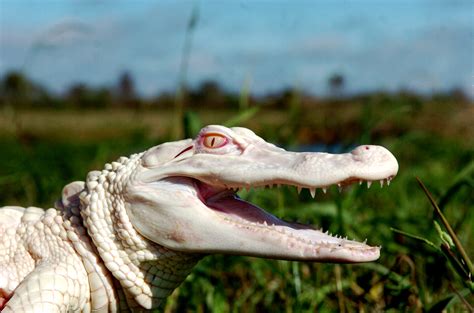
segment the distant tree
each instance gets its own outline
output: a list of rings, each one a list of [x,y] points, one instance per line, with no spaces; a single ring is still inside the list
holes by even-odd
[[[81,107],[86,97],[86,86],[83,84],[75,84],[71,86],[67,92],[66,97],[68,106],[79,107]]]
[[[158,95],[151,101],[151,105],[154,107],[165,108],[172,108],[175,103],[175,95],[172,93],[164,91],[165,92],[162,92]]]
[[[40,106],[48,105],[53,100],[45,89],[29,80],[27,77],[20,72],[13,71],[6,74],[0,82],[0,105],[9,105],[17,107]]]
[[[128,71],[122,73],[119,79],[117,89],[117,103],[122,106],[134,108],[138,107],[139,102],[136,94],[134,82],[132,75]]]
[[[84,108],[101,108],[105,107],[110,106],[112,101],[112,97],[111,92],[106,88],[94,89],[88,88],[84,83],[80,83],[72,86],[68,91],[66,96],[66,100],[68,105],[73,107]]]
[[[17,72],[11,72],[6,74],[2,81],[0,91],[0,97],[2,105],[12,105],[17,104],[24,105],[25,99],[28,92],[28,85],[25,77],[21,73]]]
[[[441,91],[436,92],[431,95],[433,101],[437,103],[447,103],[452,102],[466,104],[470,104],[471,102],[468,95],[466,94],[464,90],[458,87],[453,88],[449,90]]]
[[[28,80],[23,74],[19,72],[14,71],[6,74],[3,81],[2,85],[4,88],[5,92],[10,92],[15,94],[20,93],[27,93],[30,86],[30,82]]]
[[[217,107],[221,107],[226,105],[227,94],[220,86],[217,82],[209,80],[203,82],[198,88],[190,93],[190,101],[192,105],[199,106]]]
[[[332,96],[337,96],[335,97],[341,96],[344,88],[345,83],[345,79],[343,75],[339,73],[335,73],[329,77],[328,82],[329,89]]]
[[[463,89],[458,87],[456,87],[448,91],[450,98],[454,101],[458,103],[469,103],[469,99],[467,95]]]
[[[102,88],[96,89],[94,92],[94,97],[93,101],[98,105],[95,106],[100,107],[110,107],[113,101],[113,96],[111,90],[108,88],[104,87]]]

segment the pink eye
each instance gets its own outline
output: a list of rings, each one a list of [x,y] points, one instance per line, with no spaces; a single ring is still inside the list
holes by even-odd
[[[212,134],[206,134],[203,138],[202,142],[205,147],[208,148],[219,148],[223,146],[227,143],[227,138],[219,134],[214,134],[210,133]]]

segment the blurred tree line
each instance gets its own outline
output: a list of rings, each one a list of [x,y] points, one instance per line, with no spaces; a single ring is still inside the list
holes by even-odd
[[[20,72],[12,71],[0,78],[0,107],[9,106],[16,108],[55,108],[59,109],[78,108],[127,108],[131,109],[154,108],[173,108],[176,103],[176,93],[172,91],[165,91],[153,97],[142,97],[136,90],[132,75],[127,72],[122,73],[115,86],[107,87],[95,87],[80,83],[72,85],[63,93],[52,93]],[[442,102],[462,104],[470,103],[470,100],[462,90],[458,88],[442,93],[436,93],[429,96],[420,95],[410,91],[401,91],[394,93],[381,92],[348,96],[344,95],[344,76],[340,74],[333,74],[328,80],[329,96],[324,98],[317,97],[292,88],[287,88],[277,92],[267,94],[259,97],[247,95],[246,106],[261,106],[278,109],[290,109],[294,98],[298,97],[301,107],[310,107],[322,104],[345,103],[351,103],[355,101],[371,101],[375,96],[381,103],[404,103],[416,108],[427,102]],[[239,108],[242,96],[236,92],[226,90],[215,81],[205,81],[196,87],[184,89],[184,100],[187,108]]]

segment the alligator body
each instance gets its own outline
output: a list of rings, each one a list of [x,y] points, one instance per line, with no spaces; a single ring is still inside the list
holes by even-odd
[[[313,197],[316,188],[326,188],[331,185],[341,186],[362,181],[376,181],[389,182],[398,172],[398,162],[387,149],[379,146],[360,146],[349,153],[341,154],[288,152],[265,141],[246,128],[228,128],[214,125],[203,128],[196,138],[161,144],[146,151],[105,165],[103,170],[90,172],[84,182],[74,182],[64,187],[61,198],[52,209],[5,207],[0,210],[0,307],[3,312],[56,312],[79,311],[88,312],[141,311],[156,308],[186,277],[201,257],[210,253],[233,254],[282,259],[327,262],[367,262],[379,258],[379,248],[362,243],[333,236],[305,225],[286,222],[239,198],[236,192],[240,188],[288,185],[309,189]]]

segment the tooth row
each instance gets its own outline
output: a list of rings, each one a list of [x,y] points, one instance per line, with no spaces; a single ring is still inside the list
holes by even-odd
[[[286,238],[291,239],[304,244],[321,247],[332,248],[336,249],[340,247],[344,248],[349,241],[357,242],[355,239],[349,240],[348,237],[343,237],[338,235],[334,235],[327,231],[324,232],[322,228],[318,231],[325,233],[324,234],[340,240],[342,240],[337,243],[333,243],[325,241],[318,242],[312,240],[308,238],[297,236],[293,233],[288,231],[281,227],[278,227],[274,224],[269,225],[265,220],[263,223],[253,222],[248,222],[244,220],[236,220],[229,218],[225,217],[223,220],[234,225],[240,228],[248,228],[246,229],[254,228],[273,231],[285,236]],[[361,248],[350,246],[350,248],[356,250]],[[367,242],[367,238],[361,243],[366,244]]]
[[[283,185],[279,183],[277,184],[270,184],[262,186],[255,186],[247,185],[242,187],[230,186],[226,186],[226,188],[230,189],[236,192],[237,192],[242,189],[244,189],[248,192],[253,188],[269,188],[280,187]],[[316,194],[316,187],[310,187],[296,186],[297,190],[297,192],[299,195],[304,188],[309,189],[310,194],[314,198]],[[388,187],[393,177],[388,177],[388,178],[380,180],[379,181],[381,187],[383,187],[385,183]],[[341,183],[337,183],[338,191],[342,193],[343,187]],[[327,186],[323,187],[320,187],[324,194],[328,193],[327,192]],[[367,185],[367,188],[370,188],[373,182],[374,181],[366,181]],[[364,180],[359,180],[359,185],[362,185],[363,181]]]

